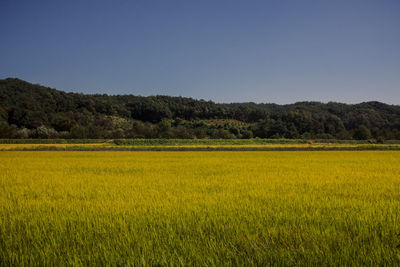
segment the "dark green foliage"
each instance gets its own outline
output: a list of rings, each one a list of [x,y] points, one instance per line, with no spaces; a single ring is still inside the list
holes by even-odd
[[[255,137],[266,138],[341,139],[339,140],[358,139],[392,140],[400,139],[400,106],[383,104],[378,102],[368,102],[352,105],[331,102],[327,104],[316,102],[300,102],[289,105],[245,103],[218,104],[214,102],[181,97],[157,96],[144,97],[131,95],[89,95],[74,93],[67,93],[16,79],[9,78],[0,81],[0,138],[86,138],[93,139],[104,138],[181,138],[185,139],[220,138],[250,138]]]
[[[354,138],[358,140],[367,140],[371,138],[371,133],[369,129],[366,126],[362,125],[355,130],[354,134]]]

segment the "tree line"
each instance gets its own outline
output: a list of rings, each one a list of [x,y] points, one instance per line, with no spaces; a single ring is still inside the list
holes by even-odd
[[[303,102],[287,105],[246,103],[237,103],[223,104],[183,97],[159,96],[112,95],[102,94],[91,95],[76,93],[68,93],[13,78],[0,80],[0,138],[152,138],[251,138],[255,137],[266,138],[284,138],[360,140],[375,139],[379,141],[400,139],[400,106],[374,102],[366,102],[358,104]]]

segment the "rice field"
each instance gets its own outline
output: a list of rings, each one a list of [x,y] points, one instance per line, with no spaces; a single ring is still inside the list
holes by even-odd
[[[220,266],[239,265],[309,265],[313,266],[326,265],[400,265],[400,179],[400,151],[311,151],[159,152],[127,152],[105,151],[86,152],[60,151],[1,151],[0,156],[0,265],[112,265]]]

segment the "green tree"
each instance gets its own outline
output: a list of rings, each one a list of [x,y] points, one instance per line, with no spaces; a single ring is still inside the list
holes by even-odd
[[[358,140],[367,140],[371,138],[371,133],[369,129],[365,126],[364,125],[360,125],[354,132],[353,137]]]

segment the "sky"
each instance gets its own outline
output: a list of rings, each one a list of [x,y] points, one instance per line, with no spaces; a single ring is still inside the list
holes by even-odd
[[[322,0],[318,1],[288,0],[267,1],[247,0],[240,1],[232,0],[190,0],[96,1],[54,0],[48,1],[0,0],[0,78],[13,77],[70,92],[148,95],[167,95],[191,97],[219,102],[246,102],[287,104],[302,101],[358,103],[366,101],[379,101],[391,104],[400,104],[400,0]]]

